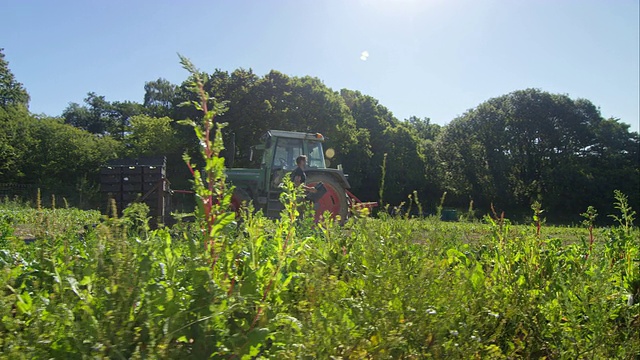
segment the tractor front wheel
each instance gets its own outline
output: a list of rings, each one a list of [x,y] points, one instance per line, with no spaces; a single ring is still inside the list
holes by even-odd
[[[348,204],[345,190],[335,178],[326,174],[317,173],[308,175],[305,183],[310,186],[315,186],[317,183],[322,182],[327,191],[322,198],[318,200],[319,205],[315,215],[315,219],[318,220],[325,211],[329,211],[334,218],[338,214],[340,217],[340,221],[342,224],[346,220],[348,213]]]

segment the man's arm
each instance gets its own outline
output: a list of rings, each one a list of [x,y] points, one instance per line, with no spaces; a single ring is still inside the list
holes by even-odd
[[[301,176],[299,175],[295,175],[293,179],[293,181],[296,187],[299,186],[301,186],[306,190],[312,193],[318,192],[316,191],[318,190],[314,188],[316,187],[309,186],[301,182]]]

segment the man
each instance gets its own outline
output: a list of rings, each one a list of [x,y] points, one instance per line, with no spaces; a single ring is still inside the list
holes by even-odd
[[[319,200],[323,197],[326,192],[326,190],[321,182],[317,184],[318,188],[306,185],[306,175],[304,171],[306,166],[307,158],[305,155],[301,155],[296,158],[297,167],[291,174],[291,178],[294,183],[296,187],[301,186],[307,192],[314,195],[307,194],[304,200],[313,201],[313,208],[315,213],[314,217],[314,221],[318,222],[320,218],[319,210],[320,206]]]
[[[295,170],[291,174],[291,179],[296,186],[301,186],[307,191],[313,193],[317,191],[315,187],[309,186],[305,184],[306,180],[306,175],[304,169],[306,166],[307,159],[306,155],[301,155],[296,158],[296,162],[297,166]]]

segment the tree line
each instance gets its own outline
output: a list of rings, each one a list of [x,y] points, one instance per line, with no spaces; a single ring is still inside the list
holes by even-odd
[[[612,212],[613,190],[620,190],[628,196],[631,204],[640,204],[640,138],[628,125],[615,118],[604,118],[597,107],[589,101],[535,89],[525,89],[487,100],[443,126],[416,116],[401,120],[375,98],[350,89],[332,90],[316,77],[293,77],[274,70],[260,77],[250,69],[237,69],[231,72],[219,70],[204,74],[207,91],[218,99],[228,101],[228,110],[216,120],[229,124],[225,129],[228,159],[233,159],[233,167],[251,167],[260,165],[249,159],[250,147],[269,129],[323,133],[327,139],[325,149],[332,148],[335,154],[327,162],[331,168],[341,164],[349,176],[353,192],[362,199],[396,205],[406,201],[415,190],[425,210],[432,211],[446,192],[444,205],[464,209],[471,205],[481,213],[488,213],[491,208],[512,217],[530,215],[532,202],[540,202],[548,217],[561,221],[577,221],[590,204],[604,214]],[[191,107],[179,105],[195,100],[187,89],[188,78],[179,85],[162,78],[147,82],[143,101],[111,101],[93,92],[88,93],[82,104],[70,103],[59,117],[30,114],[28,92],[14,77],[0,49],[0,183],[34,184],[72,198],[82,195],[85,200],[97,199],[99,166],[110,159],[147,156],[166,156],[172,188],[189,188],[189,175],[182,159],[182,153],[196,154],[197,141],[191,129],[177,124],[178,120],[202,117]]]

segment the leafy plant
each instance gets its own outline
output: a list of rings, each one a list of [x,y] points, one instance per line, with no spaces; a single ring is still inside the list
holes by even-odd
[[[545,221],[545,220],[546,219],[542,218],[542,214],[544,211],[540,202],[536,201],[531,205],[531,209],[533,210],[533,220],[536,227],[536,236],[540,238],[540,233],[542,225]]]
[[[589,247],[587,255],[586,254],[585,259],[589,259],[588,258],[592,251],[594,239],[593,228],[594,230],[594,223],[597,216],[597,210],[593,206],[589,206],[586,212],[581,214],[585,219],[583,222],[584,225],[587,226],[589,233]]]

